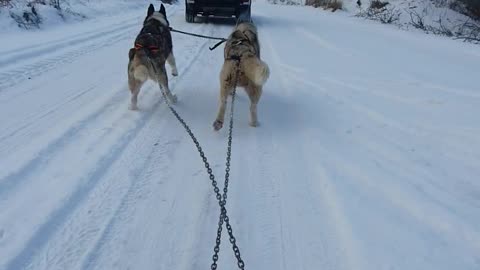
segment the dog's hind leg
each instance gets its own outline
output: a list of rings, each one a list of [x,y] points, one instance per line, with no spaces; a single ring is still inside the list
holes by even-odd
[[[216,119],[213,124],[214,130],[216,131],[220,130],[223,126],[224,119],[227,101],[228,96],[232,89],[227,82],[222,82],[221,84],[220,97],[219,104],[219,108]]]
[[[255,127],[259,125],[257,117],[257,105],[261,96],[262,92],[262,86],[248,85],[245,89],[249,97],[251,102],[250,107],[250,126]]]
[[[172,94],[169,88],[168,83],[168,78],[166,72],[165,66],[163,64],[159,69],[159,74],[157,75],[158,79],[158,81],[160,84],[163,90],[172,104],[177,102],[177,98],[175,94]]]
[[[140,92],[141,87],[143,84],[143,82],[133,79],[134,78],[129,78],[129,88],[131,92],[131,102],[129,106],[129,109],[132,110],[138,110],[137,101],[139,92]]]
[[[224,119],[227,101],[228,95],[230,95],[233,89],[233,82],[236,78],[231,74],[235,73],[235,64],[231,61],[225,61],[220,74],[220,94],[219,107],[216,119],[213,124],[214,130],[216,131],[220,130],[223,126]]]
[[[168,56],[167,59],[168,64],[169,64],[172,70],[171,74],[174,76],[178,76],[178,72],[174,55],[172,50]]]

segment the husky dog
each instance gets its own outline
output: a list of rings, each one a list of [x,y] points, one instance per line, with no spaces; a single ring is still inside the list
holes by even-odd
[[[257,113],[257,106],[262,92],[262,88],[269,76],[269,68],[267,64],[260,59],[260,47],[257,30],[254,24],[250,22],[241,22],[235,28],[227,40],[224,51],[224,63],[220,75],[220,101],[218,113],[216,119],[213,124],[214,130],[219,131],[223,126],[224,118],[228,94],[231,94],[234,87],[236,85],[244,88],[250,99],[250,125],[254,127],[258,126]]]
[[[177,76],[178,73],[172,48],[172,39],[168,22],[165,8],[162,3],[160,11],[155,11],[154,6],[150,4],[142,28],[135,41],[135,47],[129,50],[128,77],[129,88],[132,94],[131,99],[130,109],[137,110],[137,98],[143,84],[149,79],[158,82],[166,93],[169,100],[174,104],[177,100],[176,95],[172,94],[168,86],[168,79],[165,66],[166,61],[171,67],[173,76]]]

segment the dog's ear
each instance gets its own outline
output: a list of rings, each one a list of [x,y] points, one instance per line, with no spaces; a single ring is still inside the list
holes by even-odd
[[[153,4],[150,4],[147,12],[147,17],[151,16],[155,11],[154,8]]]
[[[166,10],[163,4],[162,3],[159,11],[159,12],[165,16],[166,18]]]

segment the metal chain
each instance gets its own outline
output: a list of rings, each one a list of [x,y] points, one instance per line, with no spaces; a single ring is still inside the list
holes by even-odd
[[[240,58],[236,59],[237,63],[236,70],[236,75],[232,95],[232,99],[230,111],[230,117],[229,130],[226,161],[225,180],[223,191],[223,195],[222,200],[220,203],[221,210],[218,225],[216,241],[214,248],[214,255],[212,256],[213,262],[211,266],[211,270],[216,270],[217,268],[218,255],[220,248],[223,223],[224,221],[229,235],[229,240],[232,245],[233,251],[237,260],[237,266],[243,270],[245,265],[241,257],[240,251],[236,243],[236,240],[233,234],[233,230],[228,217],[226,208],[226,204],[230,172],[231,150],[233,134],[233,121],[234,105],[236,93],[236,89],[239,75],[239,70]]]
[[[239,74],[239,61],[238,59],[237,64],[236,78],[233,90],[230,117],[229,131],[227,153],[226,161],[225,180],[223,191],[223,197],[221,193],[212,170],[200,144],[188,125],[172,106],[165,91],[159,81],[158,84],[162,95],[167,106],[184,128],[194,143],[207,171],[216,195],[216,198],[220,207],[220,215],[218,225],[216,241],[214,249],[214,255],[212,256],[213,262],[210,269],[215,270],[217,269],[218,254],[220,250],[221,238],[223,223],[225,222],[230,242],[237,261],[237,265],[239,269],[244,270],[245,263],[241,258],[240,251],[236,243],[236,239],[233,234],[233,229],[230,223],[226,208],[226,203],[230,170],[231,151],[233,128],[233,119],[234,105],[237,82]],[[148,58],[156,75],[157,73],[156,67],[150,57]]]

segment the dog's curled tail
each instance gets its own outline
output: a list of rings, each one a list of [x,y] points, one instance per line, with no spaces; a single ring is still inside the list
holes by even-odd
[[[242,69],[244,72],[247,78],[251,80],[255,85],[260,86],[264,85],[267,80],[269,77],[270,73],[269,68],[267,64],[257,57],[250,57],[246,58],[243,58],[241,61]]]

